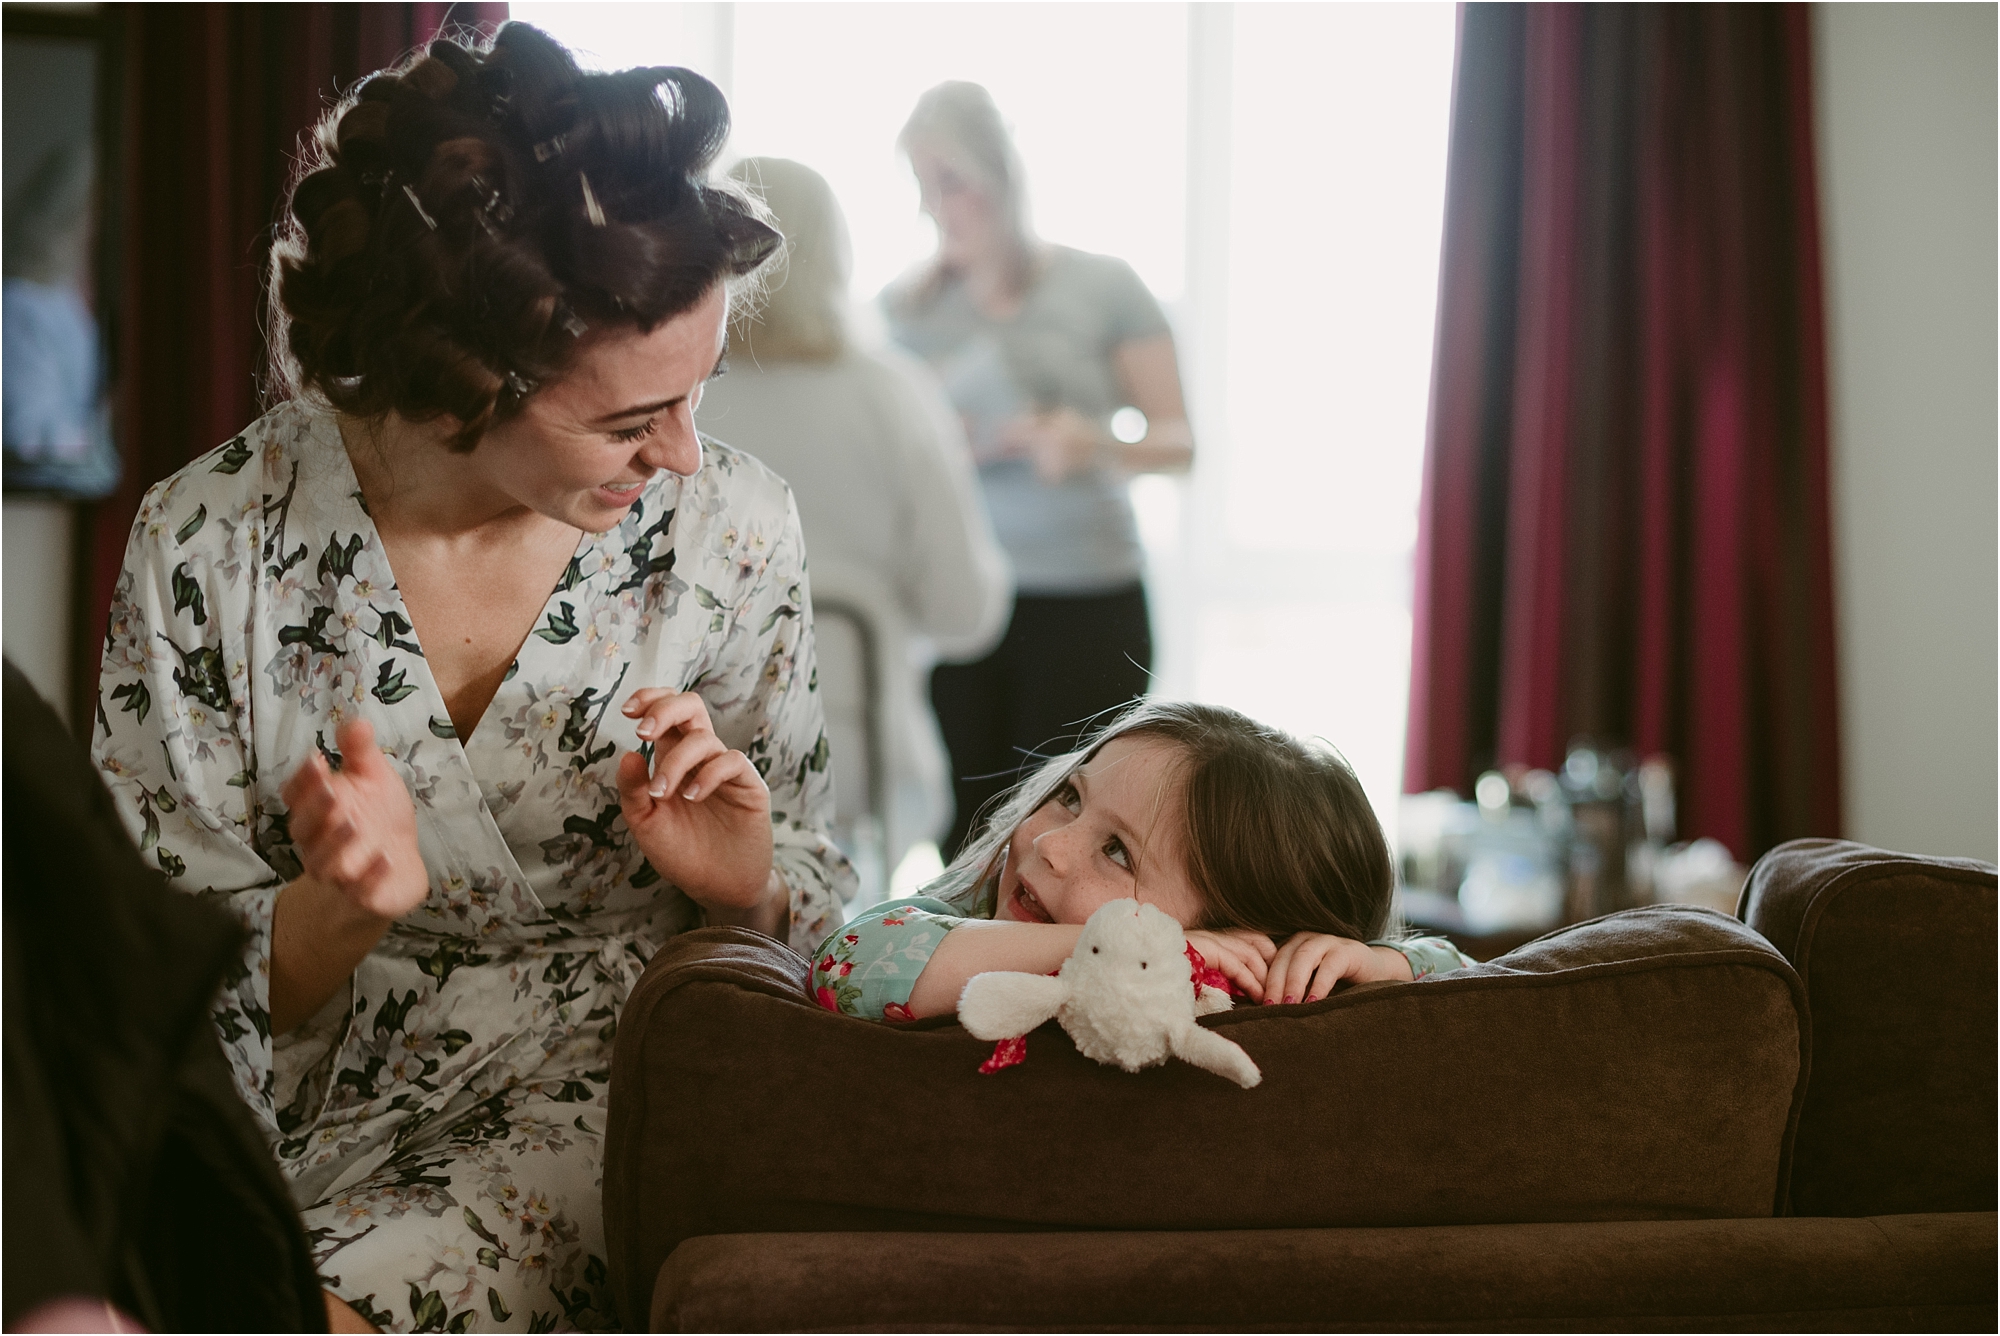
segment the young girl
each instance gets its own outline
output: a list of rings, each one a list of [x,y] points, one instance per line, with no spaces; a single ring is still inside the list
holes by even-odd
[[[1239,996],[1264,1003],[1319,1001],[1343,981],[1407,980],[1473,963],[1448,943],[1432,937],[1390,941],[1393,868],[1386,841],[1356,777],[1340,757],[1225,708],[1181,702],[1146,702],[1134,707],[1078,752],[1052,760],[1009,795],[982,833],[923,895],[874,907],[830,936],[816,952],[811,986],[822,1007],[871,1019],[906,1020],[954,1012],[966,981],[985,971],[1052,972],[1069,956],[1090,913],[1111,899],[1138,898],[1174,916],[1207,966],[1223,973]]]

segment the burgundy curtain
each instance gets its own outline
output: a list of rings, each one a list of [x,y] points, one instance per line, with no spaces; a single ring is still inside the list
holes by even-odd
[[[116,155],[123,168],[108,201],[118,280],[113,304],[117,431],[126,470],[120,491],[93,510],[82,616],[75,644],[79,728],[90,718],[106,612],[133,517],[144,489],[239,430],[259,414],[263,356],[262,285],[270,242],[304,133],[353,82],[434,38],[442,27],[493,27],[507,18],[505,3],[219,4],[108,5],[124,89]]]
[[[1464,5],[1460,20],[1432,403],[1417,557],[1415,631],[1406,788],[1467,787],[1480,770],[1495,765],[1557,766],[1573,738],[1671,756],[1679,769],[1680,834],[1715,836],[1744,860],[1787,838],[1838,833],[1839,804],[1820,275],[1807,5]]]

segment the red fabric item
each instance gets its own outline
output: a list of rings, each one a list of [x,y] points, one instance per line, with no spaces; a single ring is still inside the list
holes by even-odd
[[[1190,965],[1193,986],[1198,1000],[1201,987],[1207,986],[1222,990],[1232,998],[1247,996],[1230,978],[1221,971],[1208,966],[1204,956],[1189,942],[1186,946],[1186,952]]]
[[[979,1074],[992,1074],[1024,1062],[1026,1057],[1026,1036],[1015,1036],[997,1041],[992,1054],[978,1068]]]
[[[138,502],[146,489],[259,416],[264,372],[262,289],[269,245],[305,134],[343,90],[450,28],[495,27],[507,17],[507,4],[370,3],[366,4],[164,4],[107,6],[124,66],[120,163],[106,202],[120,257],[115,357],[117,433],[124,459],[124,480],[118,492],[94,508],[87,588],[89,624],[79,634],[84,699],[93,698],[104,620]]]
[[[1745,862],[1789,837],[1838,834],[1840,809],[1820,267],[1807,6],[1503,6],[1462,7],[1432,397],[1419,538],[1406,789],[1469,788],[1479,771],[1498,764],[1555,768],[1574,739],[1675,759],[1681,836],[1715,836]]]

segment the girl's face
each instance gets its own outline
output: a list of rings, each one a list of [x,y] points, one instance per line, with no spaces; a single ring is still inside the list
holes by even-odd
[[[1203,906],[1184,869],[1180,754],[1172,744],[1142,735],[1113,739],[1019,826],[1009,842],[1000,880],[997,920],[1082,925],[1095,910],[1111,900],[1137,898],[1158,907],[1186,927],[1198,923]]]
[[[604,532],[622,521],[646,482],[660,469],[691,477],[702,464],[693,418],[704,385],[720,363],[726,330],[726,296],[719,283],[697,306],[645,333],[632,329],[609,331],[585,346],[567,376],[531,395],[519,413],[486,433],[470,456],[486,483],[514,503],[588,532]]]
[[[998,247],[1001,237],[998,210],[989,194],[975,181],[940,154],[920,144],[911,145],[909,157],[920,187],[922,208],[938,225],[940,258],[947,266],[956,267],[985,258]]]

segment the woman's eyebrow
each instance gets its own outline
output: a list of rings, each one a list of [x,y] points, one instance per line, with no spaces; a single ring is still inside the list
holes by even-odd
[[[605,415],[591,422],[590,426],[605,426],[629,418],[656,413],[683,401],[688,397],[684,394],[669,399],[647,404],[637,405]]]
[[[646,404],[637,405],[602,416],[587,424],[593,426],[603,426],[629,418],[656,413],[685,401],[689,396],[685,393],[668,399]],[[726,341],[711,370],[704,378],[704,383],[722,369],[727,359],[728,347]]]

